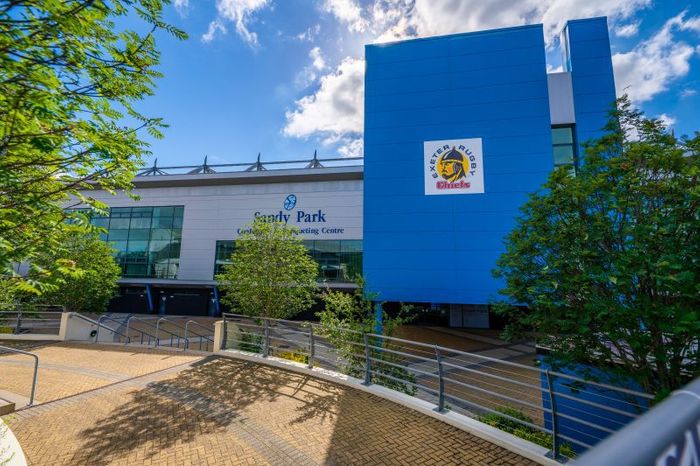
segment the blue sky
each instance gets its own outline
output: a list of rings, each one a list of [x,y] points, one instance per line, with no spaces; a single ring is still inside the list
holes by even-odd
[[[608,15],[618,93],[625,88],[637,105],[651,116],[664,118],[678,134],[689,134],[700,127],[700,0],[690,2],[651,0],[233,0],[176,0],[167,8],[166,19],[189,33],[190,39],[182,42],[160,34],[159,39],[164,77],[158,81],[156,94],[138,105],[146,115],[164,117],[169,126],[163,140],[153,141],[152,152],[160,165],[198,165],[207,154],[210,163],[248,162],[261,152],[263,161],[310,158],[316,148],[321,157],[362,155],[363,44],[367,43],[535,23],[544,23],[549,64],[554,70],[559,65],[558,32],[567,19]]]

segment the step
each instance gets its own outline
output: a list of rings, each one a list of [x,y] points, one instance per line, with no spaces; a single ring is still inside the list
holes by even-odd
[[[20,395],[4,390],[0,390],[0,415],[5,415],[14,412],[16,409],[25,407],[25,406],[29,405],[29,398],[24,396]]]
[[[3,399],[0,399],[0,416],[2,416],[13,413],[15,410],[15,404],[14,402],[10,402]]]

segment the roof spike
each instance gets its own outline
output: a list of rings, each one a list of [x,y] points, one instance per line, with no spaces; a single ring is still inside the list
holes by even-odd
[[[324,168],[324,167],[320,162],[318,159],[317,151],[315,148],[313,158],[305,168]]]
[[[267,169],[264,166],[261,162],[261,153],[259,152],[257,157],[257,161],[252,165],[245,170],[247,171],[263,171]]]

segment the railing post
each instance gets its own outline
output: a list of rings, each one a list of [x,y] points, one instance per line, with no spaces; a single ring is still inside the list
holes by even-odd
[[[20,330],[22,321],[22,317],[21,306],[18,304],[16,304],[16,308],[17,312],[16,320],[15,335],[20,334]]]
[[[104,315],[102,316],[100,316],[97,321],[97,327],[95,337],[95,343],[98,343],[99,335],[101,324],[101,322],[104,317]],[[113,339],[114,341],[114,338]]]
[[[365,352],[365,366],[364,385],[371,385],[372,381],[371,372],[371,354],[369,342],[369,335],[365,333],[364,335],[363,333]]]
[[[222,326],[223,324],[223,340],[220,347],[221,351],[226,349],[227,337],[227,327],[226,314],[222,312],[223,321]]]
[[[558,417],[556,405],[555,394],[553,387],[552,378],[549,369],[545,369],[545,374],[547,381],[548,391],[551,409],[552,433],[552,439],[553,443],[552,452],[552,458],[557,459],[560,455],[560,448],[558,434]]]
[[[314,359],[315,353],[315,342],[313,330],[313,325],[309,325],[309,346],[308,367],[309,369],[313,368]]]
[[[129,332],[130,326],[130,322],[133,317],[129,317],[127,320],[126,326],[125,341],[125,345],[129,344],[131,339],[130,336]],[[149,346],[150,344],[150,335],[149,337]]]
[[[269,327],[269,323],[268,319],[264,319],[263,324],[264,322],[264,338],[263,357],[269,357],[270,342]]]
[[[39,360],[38,356],[34,355],[32,355],[34,358],[34,371],[31,391],[29,403],[29,406],[32,406],[34,402],[36,388],[38,372],[38,366]]]
[[[438,405],[436,410],[439,412],[445,412],[444,381],[444,374],[442,360],[442,355],[439,347],[435,344],[435,349],[437,365],[438,369]]]
[[[159,332],[159,327],[160,323],[163,318],[159,318],[157,321],[156,325],[155,340],[155,346],[156,348],[159,347],[160,343]],[[172,336],[171,339],[171,345],[170,345],[172,348]]]

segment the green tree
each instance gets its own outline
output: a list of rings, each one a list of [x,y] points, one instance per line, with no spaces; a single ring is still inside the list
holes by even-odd
[[[236,241],[231,263],[225,266],[223,272],[216,277],[223,295],[221,301],[244,314],[258,317],[287,318],[310,308],[313,302],[317,286],[318,264],[313,260],[297,235],[298,230],[279,222],[271,222],[258,217],[250,226],[250,231],[242,234]]]
[[[512,337],[534,329],[541,344],[552,349],[552,360],[562,364],[584,362],[606,368],[622,377],[634,377],[645,390],[662,396],[699,374],[700,302],[700,189],[697,182],[700,171],[700,136],[679,139],[667,131],[658,120],[648,119],[632,108],[626,97],[619,100],[607,127],[607,134],[587,144],[583,163],[576,174],[565,168],[555,170],[541,191],[533,195],[523,208],[516,227],[508,236],[506,251],[499,260],[495,275],[506,280],[502,293],[510,298],[509,303],[500,303],[499,310],[511,319],[505,334]],[[524,305],[528,309],[516,308],[510,304]]]
[[[73,265],[68,260],[42,266],[35,259],[44,251],[59,251],[65,247],[58,241],[67,216],[63,208],[71,204],[83,204],[99,210],[107,207],[80,191],[93,189],[130,190],[132,178],[148,151],[148,145],[142,138],[144,131],[154,137],[161,137],[162,120],[139,113],[134,105],[154,91],[159,56],[154,35],[160,30],[178,38],[185,38],[185,33],[162,21],[163,6],[170,0],[42,0],[0,0],[0,273],[22,290],[37,293],[57,285],[63,273]],[[31,263],[30,271],[21,278],[12,266],[20,262]],[[89,224],[77,213],[72,215],[89,231]]]
[[[337,350],[341,367],[343,372],[354,377],[362,378],[364,373],[365,356],[360,347],[364,344],[364,334],[375,334],[376,327],[375,302],[378,295],[366,293],[364,280],[360,277],[357,281],[358,288],[352,293],[327,289],[322,296],[325,308],[316,314],[320,321],[322,333]],[[376,348],[384,348],[400,351],[403,349],[392,344],[391,340],[370,336],[369,343],[375,348],[371,349],[375,374],[372,382],[412,395],[416,394],[415,376],[406,369],[396,366],[406,363],[402,358],[390,351],[383,351]],[[398,316],[392,317],[382,310],[382,334],[390,337],[398,326],[410,321],[409,315],[415,315],[414,307],[402,305]]]
[[[62,260],[73,261],[75,272],[63,274],[56,288],[46,291],[40,298],[40,303],[62,305],[67,311],[80,312],[103,312],[118,289],[117,283],[122,272],[113,255],[114,251],[109,244],[104,242],[95,234],[86,233],[80,228],[72,227],[61,233],[59,240],[64,247],[57,253],[50,252],[37,256],[37,262],[41,265],[48,268],[50,264]]]

